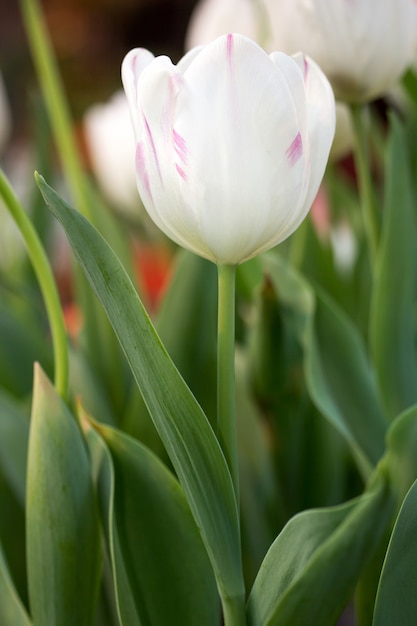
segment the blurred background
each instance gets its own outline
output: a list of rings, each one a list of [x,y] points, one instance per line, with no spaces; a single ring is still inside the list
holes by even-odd
[[[128,50],[137,46],[149,48],[155,54],[168,54],[175,63],[182,55],[184,38],[188,21],[196,0],[43,0],[42,5],[55,49],[75,121],[79,120],[87,107],[94,102],[105,100],[115,91],[121,87],[120,76],[121,61]],[[26,131],[28,98],[30,90],[37,90],[36,82],[19,10],[19,3],[15,0],[3,0],[0,4],[0,67],[13,113],[13,136]]]
[[[188,20],[197,0],[43,0],[42,5],[55,49],[75,121],[79,121],[86,108],[94,102],[105,100],[120,87],[120,64],[127,51],[136,46],[146,47],[156,54],[168,54],[175,63],[181,55]],[[5,84],[12,111],[12,131],[14,136],[27,132],[25,126],[30,118],[27,109],[31,91],[38,90],[19,10],[19,3],[14,0],[2,0],[0,4],[0,68]]]

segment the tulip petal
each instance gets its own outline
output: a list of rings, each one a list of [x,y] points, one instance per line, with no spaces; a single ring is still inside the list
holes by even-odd
[[[138,122],[136,112],[138,102],[137,101],[137,89],[140,75],[148,64],[149,65],[154,58],[153,54],[147,50],[142,48],[137,48],[131,50],[125,57],[123,61],[121,70],[123,86],[127,97],[131,114],[131,118],[136,137],[137,137],[138,127]]]

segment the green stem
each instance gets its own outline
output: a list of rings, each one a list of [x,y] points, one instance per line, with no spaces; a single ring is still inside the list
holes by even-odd
[[[217,432],[219,440],[229,467],[235,489],[237,501],[239,501],[238,492],[238,464],[237,441],[235,382],[235,364],[234,360],[235,346],[235,289],[236,267],[229,265],[218,265],[218,333],[217,356]]]
[[[62,82],[46,26],[39,4],[37,0],[20,0],[21,11],[33,59],[48,111],[49,117],[61,160],[73,195],[76,208],[84,215],[91,220],[91,216],[85,188],[85,182],[79,159],[78,151],[72,129],[71,117]]]
[[[66,331],[60,301],[53,275],[49,262],[36,231],[23,208],[20,204],[2,171],[0,169],[0,195],[3,199],[6,206],[17,225],[25,241],[30,259],[42,292],[51,329],[55,368],[55,387],[63,399],[67,400],[68,388],[68,348]]]
[[[354,104],[350,106],[355,136],[355,147],[354,154],[363,214],[364,226],[368,242],[371,265],[372,269],[375,263],[378,246],[379,236],[379,224],[378,211],[372,181],[368,143],[368,136],[365,117],[367,109],[363,106]]]

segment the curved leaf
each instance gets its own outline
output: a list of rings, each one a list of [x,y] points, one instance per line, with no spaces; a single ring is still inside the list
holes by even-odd
[[[206,417],[164,348],[141,302],[133,285],[118,259],[101,236],[88,221],[66,204],[45,182],[42,178],[38,176],[38,183],[46,202],[63,226],[80,263],[109,318],[121,344],[154,423],[165,446],[185,492],[212,563],[221,595],[224,603],[243,603],[244,589],[241,560],[239,524],[237,506],[230,474],[220,446]]]
[[[91,423],[100,435],[89,429],[87,437],[95,465],[100,499],[112,561],[119,615],[123,625],[164,626],[168,624],[183,626],[193,626],[197,623],[202,626],[216,626],[219,618],[219,601],[214,575],[199,533],[180,485],[159,459],[142,445],[118,431]]]
[[[249,598],[248,608],[251,626],[333,626],[353,592],[356,583],[363,568],[372,556],[389,524],[394,510],[394,501],[387,487],[384,475],[378,475],[372,486],[363,496],[337,507],[307,511],[295,516],[285,527],[269,550],[262,565]]]
[[[99,522],[88,459],[82,435],[77,423],[38,365],[35,369],[34,392],[29,443],[27,491],[27,555],[30,608],[35,626],[91,626],[96,604],[101,563]]]
[[[385,447],[384,439],[386,430],[386,422],[382,411],[373,373],[367,358],[364,345],[356,328],[337,306],[325,295],[312,288],[303,277],[276,255],[264,255],[263,262],[272,285],[282,306],[286,321],[294,330],[304,350],[304,366],[307,385],[311,398],[322,413],[341,433],[349,444],[363,473],[367,476],[383,454]]]
[[[378,589],[374,613],[373,626],[391,626],[395,624],[411,625],[415,622],[417,613],[416,574],[417,544],[417,479],[410,489],[401,508],[393,530],[382,572]]]

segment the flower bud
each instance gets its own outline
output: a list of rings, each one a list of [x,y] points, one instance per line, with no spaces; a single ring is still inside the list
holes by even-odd
[[[274,246],[286,238],[297,228],[308,212],[322,179],[334,134],[335,108],[333,93],[327,79],[315,63],[302,55],[292,57],[276,52],[269,55],[254,42],[241,35],[226,35],[203,47],[191,50],[175,67],[167,57],[154,57],[144,49],[133,49],[123,60],[122,77],[130,108],[136,139],[136,170],[138,187],[143,203],[151,218],[164,233],[178,244],[201,256],[220,264],[238,264]]]

